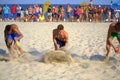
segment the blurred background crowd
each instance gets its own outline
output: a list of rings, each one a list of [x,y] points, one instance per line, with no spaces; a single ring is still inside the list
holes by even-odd
[[[0,5],[0,19],[1,23],[3,21],[11,21],[28,22],[57,22],[61,21],[74,22],[109,22],[113,21],[120,22],[120,10],[117,10],[113,9],[111,5],[107,6],[107,5],[102,6],[100,5],[93,5],[92,0],[90,0],[89,4],[87,4],[84,2],[79,5],[74,5],[74,6],[70,4],[62,5],[57,5],[59,4],[51,5],[48,1],[47,3],[43,5],[44,4],[34,4],[26,6],[26,7],[19,4],[15,5],[14,4],[10,5],[6,4],[2,5]]]

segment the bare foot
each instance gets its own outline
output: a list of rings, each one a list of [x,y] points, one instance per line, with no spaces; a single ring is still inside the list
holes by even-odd
[[[109,57],[106,56],[104,60],[104,62],[108,62],[109,61]]]

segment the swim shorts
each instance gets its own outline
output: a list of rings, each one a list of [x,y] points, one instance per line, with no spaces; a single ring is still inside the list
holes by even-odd
[[[110,37],[112,40],[115,36],[117,39],[120,39],[120,33],[112,32],[114,33],[111,33]]]
[[[15,33],[16,34],[9,34],[7,35],[7,39],[9,39],[15,41],[14,38],[15,37],[19,37],[19,35]],[[19,41],[19,40],[18,39],[18,41]]]
[[[66,42],[64,41],[62,41],[57,38],[56,39],[58,45],[59,43],[60,47],[64,47]]]

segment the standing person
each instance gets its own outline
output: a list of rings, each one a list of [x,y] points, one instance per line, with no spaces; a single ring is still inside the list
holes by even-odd
[[[18,4],[17,9],[17,19],[15,20],[20,21],[21,19],[21,12],[22,6],[21,8],[20,4]]]
[[[109,9],[107,13],[108,17],[107,15],[108,21],[109,23],[111,20],[111,11]]]
[[[2,21],[2,10],[3,10],[1,6],[0,7],[0,21]]]
[[[88,7],[89,13],[88,12],[89,22],[92,22],[94,18],[93,17],[94,11],[94,7],[91,5]]]
[[[118,22],[120,22],[120,14],[119,12]]]
[[[115,13],[113,8],[111,7],[110,6],[111,18],[113,21]]]
[[[68,21],[72,21],[72,6],[71,8],[70,4],[67,4],[66,12],[67,18]]]
[[[103,18],[104,23],[105,22],[107,18],[108,14],[107,16],[108,10],[107,6],[105,6],[104,5],[102,14]]]
[[[3,7],[3,10],[4,20],[7,21],[9,20],[10,8],[7,4]]]
[[[43,6],[41,5],[39,6],[40,10],[40,14],[44,13],[43,12]]]
[[[101,22],[101,18],[102,14],[101,16],[102,12],[102,9],[100,4],[99,7],[97,9],[97,14],[98,16],[97,17],[99,22]]]
[[[64,21],[64,15],[65,17],[64,11],[65,13],[64,8],[63,6],[60,6],[59,13],[59,19],[60,21]]]
[[[48,13],[47,16],[48,14],[47,19],[49,18],[50,21],[52,21],[52,7],[49,5],[47,13]]]
[[[95,23],[97,20],[97,8],[98,7],[94,6],[93,16]]]
[[[115,46],[112,42],[112,40],[116,37],[120,45],[120,23],[119,22],[117,23],[111,23],[109,27],[108,32],[107,38],[106,47],[107,53],[105,59],[107,62],[109,60],[110,50],[111,45],[112,46],[115,52],[118,53],[120,52],[120,46],[119,48],[115,47]]]
[[[55,21],[58,21],[59,16],[58,11],[59,13],[59,9],[58,5],[55,5],[54,9],[55,13],[54,12],[55,17]]]
[[[39,19],[40,9],[37,3],[35,6],[34,4],[34,8],[35,12],[34,10],[34,16],[38,17],[36,18]]]
[[[28,8],[29,17],[31,17],[33,14],[33,8],[31,4]]]
[[[4,38],[5,38],[6,45],[8,49],[12,55],[13,57],[17,57],[15,56],[14,49],[17,49],[18,48],[19,51],[19,50],[21,55],[23,55],[23,49],[19,46],[19,44],[18,44],[19,42],[18,41],[20,41],[21,38],[23,38],[23,34],[19,31],[18,26],[14,24],[8,25],[5,27],[5,30],[4,30]],[[12,45],[14,41],[14,45]],[[13,49],[13,48],[15,48]]]
[[[54,29],[53,32],[53,39],[55,50],[57,50],[62,47],[66,47],[67,49],[68,45],[68,33],[64,30],[64,26],[61,24],[60,23],[57,27],[57,29]]]
[[[17,11],[17,8],[14,4],[11,9],[12,19],[15,20]]]

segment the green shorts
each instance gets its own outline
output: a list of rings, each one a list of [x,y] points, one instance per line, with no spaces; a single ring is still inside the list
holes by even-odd
[[[112,32],[114,33],[111,33],[110,37],[112,40],[115,36],[117,39],[120,39],[120,33]]]

